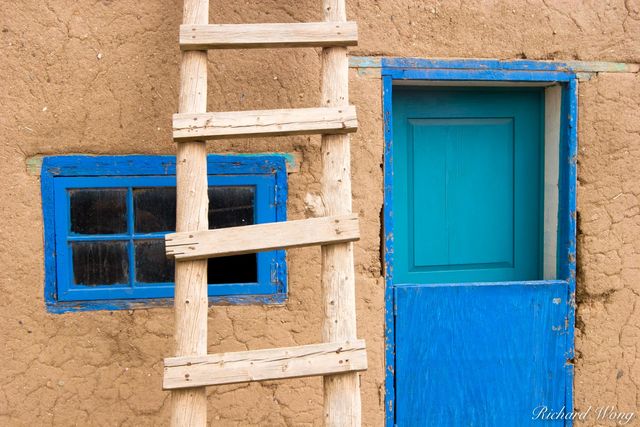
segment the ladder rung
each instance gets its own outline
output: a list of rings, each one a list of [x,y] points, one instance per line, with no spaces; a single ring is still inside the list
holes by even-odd
[[[192,260],[252,253],[280,249],[355,241],[359,239],[359,227],[357,215],[348,215],[325,217],[283,222],[267,223],[202,231],[167,234],[165,240],[167,256],[172,256],[179,260]]]
[[[296,47],[357,46],[357,26],[355,22],[313,22],[311,23],[284,23],[238,24],[182,25],[181,24],[179,41],[182,50],[197,50],[243,48]]]
[[[354,106],[336,107],[241,111],[205,113],[173,114],[173,138],[177,141],[194,141],[206,139],[217,139],[262,136],[273,136],[303,134],[329,134],[354,132],[357,128],[356,110]]]
[[[173,357],[164,359],[164,368],[163,389],[172,389],[258,381],[335,374],[367,370],[366,346],[364,340],[354,340],[353,342],[316,344],[293,347],[215,354],[204,356]]]

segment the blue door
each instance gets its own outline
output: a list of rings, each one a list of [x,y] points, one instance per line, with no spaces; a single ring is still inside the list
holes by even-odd
[[[564,362],[567,283],[559,281],[542,282],[544,158],[544,90],[540,88],[393,88],[393,195],[394,241],[393,274],[395,349],[395,421],[398,426],[508,426],[563,425],[564,421],[535,420],[536,409],[561,410],[565,403],[565,375]]]

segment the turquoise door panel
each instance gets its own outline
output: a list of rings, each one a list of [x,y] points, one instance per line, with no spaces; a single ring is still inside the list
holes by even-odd
[[[417,283],[455,283],[495,281],[533,280],[541,279],[541,239],[543,132],[543,91],[536,89],[495,89],[395,88],[393,97],[394,213],[394,229],[395,249],[393,282],[397,285]]]
[[[413,238],[413,259],[410,265],[412,271],[456,270],[462,268],[504,268],[513,266],[513,120],[509,118],[481,118],[477,119],[427,119],[409,120],[408,160],[411,168],[408,172],[409,199],[413,204],[407,213],[409,222],[408,231]]]

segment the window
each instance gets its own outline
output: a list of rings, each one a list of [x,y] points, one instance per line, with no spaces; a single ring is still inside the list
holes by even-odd
[[[175,158],[166,156],[129,156],[107,157],[61,156],[44,158],[42,170],[42,185],[45,228],[45,295],[48,308],[55,312],[82,309],[112,309],[165,304],[174,296],[174,261],[165,257],[164,235],[175,230],[176,193],[175,184]],[[286,196],[287,190],[285,160],[282,156],[211,156],[208,160],[209,228],[220,228],[286,220]],[[209,296],[212,302],[281,302],[286,294],[286,268],[284,250],[208,259]]]

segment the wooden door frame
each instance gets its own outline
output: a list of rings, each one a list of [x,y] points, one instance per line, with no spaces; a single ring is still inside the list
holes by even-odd
[[[385,424],[389,427],[395,426],[395,341],[393,275],[394,240],[393,217],[393,148],[392,95],[394,85],[448,85],[471,86],[542,86],[559,85],[561,89],[559,132],[560,150],[559,154],[557,259],[557,277],[568,285],[567,330],[565,350],[566,363],[565,391],[566,413],[572,412],[575,306],[576,264],[576,220],[578,76],[568,63],[520,60],[510,61],[488,60],[440,60],[409,58],[380,58],[384,136],[384,224],[385,318]],[[558,283],[558,280],[543,280],[536,283]],[[572,420],[567,420],[565,425],[572,426]]]

